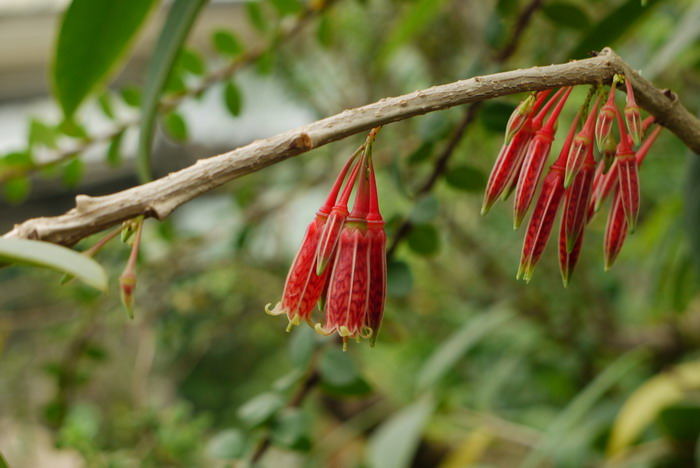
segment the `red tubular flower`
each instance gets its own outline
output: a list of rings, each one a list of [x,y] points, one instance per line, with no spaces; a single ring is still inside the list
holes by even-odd
[[[528,147],[519,177],[515,193],[514,206],[514,228],[517,229],[520,225],[531,203],[542,173],[542,171],[550,151],[552,142],[554,139],[554,127],[562,108],[573,87],[568,87],[552,112],[543,128],[538,131]],[[556,95],[551,99],[556,99]],[[561,90],[556,94],[560,94]]]
[[[615,195],[611,209],[608,216],[605,233],[604,247],[605,265],[605,271],[609,270],[620,252],[627,235],[627,223],[620,190],[618,190]]]
[[[595,137],[598,148],[600,152],[603,152],[606,138],[611,135],[612,127],[616,114],[615,115],[616,106],[614,100],[615,91],[617,82],[617,77],[616,75],[611,85],[607,101],[598,114],[595,127]]]
[[[564,224],[562,223],[560,230],[559,241],[559,250],[560,270],[564,287],[568,287],[570,280],[579,257],[584,234],[584,230],[582,230],[580,234],[576,239],[573,246],[569,251],[567,244],[567,239],[563,228]]]
[[[334,184],[326,200],[307,229],[300,248],[292,264],[287,277],[281,301],[276,304],[274,308],[270,308],[270,303],[265,308],[266,312],[271,315],[286,314],[290,322],[288,330],[294,325],[299,325],[302,320],[310,321],[310,314],[322,294],[328,275],[326,270],[317,275],[317,254],[320,238],[328,219],[346,175],[352,163],[359,152],[359,149],[345,164]],[[355,176],[351,175],[346,186],[346,191],[353,186]]]
[[[600,97],[598,96],[590,112],[582,130],[576,136],[573,142],[567,159],[564,183],[564,187],[568,188],[581,168],[589,152],[589,147],[592,147],[592,142],[594,135],[594,117],[596,114]],[[591,156],[592,158],[592,149]]]
[[[566,161],[576,129],[578,121],[578,115],[572,124],[558,158],[550,168],[543,183],[542,189],[530,219],[524,241],[520,264],[516,278],[529,281],[548,241],[564,191],[563,184],[563,178]]]
[[[369,259],[369,279],[370,283],[368,304],[364,326],[370,333],[370,346],[374,346],[377,340],[383,316],[386,288],[386,236],[384,230],[384,222],[379,210],[378,199],[374,167],[370,163],[370,197],[369,212],[367,218],[368,232],[370,240]]]
[[[573,183],[566,191],[562,223],[566,245],[567,252],[572,252],[576,242],[588,220],[588,210],[592,192],[593,182],[595,177],[596,165],[593,155],[593,145],[589,144],[587,150],[586,158]]]
[[[639,202],[640,194],[638,176],[638,163],[635,154],[630,145],[628,139],[619,109],[615,107],[620,135],[620,140],[615,158],[617,169],[619,184],[619,194],[625,214],[628,227],[633,232],[635,228],[639,210]]]
[[[534,120],[532,114],[540,107],[551,90],[547,90],[538,93],[536,100],[532,106],[531,111],[527,118],[523,120],[522,126],[510,141],[504,144],[500,151],[488,180],[481,212],[482,215],[486,214],[498,198],[512,182],[516,178],[528,145],[537,129],[533,129]]]
[[[642,127],[641,112],[639,107],[636,103],[632,86],[629,79],[625,79],[627,91],[626,105],[624,109],[624,113],[627,127],[630,134],[635,145],[639,145],[641,143],[642,133]]]

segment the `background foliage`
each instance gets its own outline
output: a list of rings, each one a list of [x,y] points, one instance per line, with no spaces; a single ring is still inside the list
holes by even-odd
[[[629,238],[612,272],[602,273],[603,216],[593,221],[571,287],[562,288],[553,248],[548,249],[530,285],[515,282],[522,232],[512,232],[509,203],[496,206],[486,218],[479,217],[482,187],[501,143],[504,125],[520,95],[482,104],[441,172],[434,170],[465,110],[454,109],[393,124],[382,130],[374,149],[389,244],[407,220],[412,228],[391,251],[385,322],[376,348],[351,344],[347,353],[304,326],[284,334],[285,321],[264,316],[264,304],[277,301],[295,248],[336,172],[363,137],[351,138],[237,180],[185,206],[164,223],[146,222],[139,267],[135,320],[129,320],[119,305],[117,278],[129,251],[116,240],[96,257],[111,277],[107,294],[76,281],[61,287],[58,274],[21,267],[0,269],[0,447],[11,467],[43,466],[37,460],[52,460],[51,466],[142,467],[239,466],[256,458],[262,466],[417,467],[603,466],[685,467],[700,463],[700,298],[698,292],[700,257],[700,164],[671,133],[663,133],[641,171],[643,210],[637,232]],[[697,4],[690,0],[573,1],[335,0],[270,0],[237,5],[248,26],[239,31],[217,25],[207,46],[182,44],[204,1],[124,2],[121,14],[109,14],[109,0],[73,0],[56,47],[53,79],[62,118],[30,120],[27,145],[0,158],[0,176],[7,202],[37,205],[30,187],[45,178],[63,179],[67,192],[90,181],[83,155],[95,146],[108,167],[139,169],[140,178],[190,163],[186,157],[163,166],[150,160],[154,124],[159,123],[156,148],[179,146],[204,157],[220,150],[214,142],[192,140],[187,105],[213,95],[233,124],[259,106],[263,96],[246,93],[239,80],[267,76],[314,119],[385,97],[493,71],[566,61],[608,45],[661,88],[672,87],[690,110],[700,109],[700,49]],[[116,78],[142,26],[157,18],[163,23],[151,63],[135,82]],[[72,46],[88,28],[101,37],[79,52]],[[535,8],[521,35],[513,35],[528,5]],[[77,246],[83,250],[96,242],[98,236]],[[583,88],[572,99],[583,100]]]

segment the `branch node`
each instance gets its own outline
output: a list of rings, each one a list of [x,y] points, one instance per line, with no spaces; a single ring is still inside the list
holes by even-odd
[[[310,136],[306,133],[301,133],[292,140],[291,147],[294,149],[298,149],[303,151],[307,151],[313,148],[313,142]]]
[[[84,213],[90,210],[94,206],[96,202],[95,198],[82,194],[78,194],[75,199],[76,205],[76,211],[80,213]]]

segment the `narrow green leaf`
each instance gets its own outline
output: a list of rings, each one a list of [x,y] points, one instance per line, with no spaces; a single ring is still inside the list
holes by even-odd
[[[135,86],[126,86],[120,90],[120,95],[123,101],[128,105],[132,107],[140,107],[142,100],[142,94],[141,90]]]
[[[64,184],[69,188],[73,188],[77,186],[82,178],[84,170],[84,164],[81,158],[76,156],[72,159],[64,166],[62,179]]]
[[[463,326],[437,348],[424,363],[416,378],[416,387],[418,392],[423,392],[435,386],[456,364],[472,347],[494,330],[501,326],[513,316],[513,311],[504,309],[487,310],[466,321]]]
[[[227,30],[221,29],[213,31],[212,35],[212,43],[216,51],[224,55],[237,56],[241,54],[244,50],[244,48],[240,41],[234,34]]]
[[[242,95],[238,87],[233,80],[229,80],[226,84],[224,90],[224,96],[226,107],[233,117],[240,115],[242,107]]]
[[[30,125],[28,135],[29,147],[31,148],[35,145],[39,145],[54,149],[56,148],[56,144],[58,133],[56,129],[45,124],[37,119],[33,118],[30,121]]]
[[[24,263],[56,270],[74,276],[89,285],[103,291],[107,289],[107,277],[105,271],[96,261],[68,248],[46,242],[32,240],[9,238],[0,238],[0,261],[10,263]]]
[[[60,28],[53,63],[52,76],[54,91],[66,117],[71,117],[84,99],[114,71],[121,61],[151,9],[158,2],[154,0],[122,0],[118,2],[111,0],[72,0],[63,18]]]
[[[370,468],[408,468],[418,447],[424,428],[434,409],[434,402],[429,397],[424,397],[404,408],[383,423],[373,434],[369,442],[368,453],[368,463]]]
[[[25,176],[20,176],[18,177],[14,177],[5,181],[3,185],[4,196],[9,203],[14,205],[19,204],[25,201],[31,190],[31,184],[29,178]]]
[[[179,141],[183,141],[187,140],[188,134],[187,125],[185,121],[181,115],[175,112],[171,112],[164,116],[163,121],[163,125],[167,133],[175,140]]]
[[[286,15],[298,13],[302,7],[298,0],[268,0],[281,15]]]
[[[107,161],[112,167],[118,166],[121,162],[121,144],[125,131],[126,130],[122,130],[114,136],[111,141],[108,148],[107,155]]]
[[[450,169],[445,175],[445,181],[453,188],[468,192],[482,192],[486,185],[487,178],[485,174],[480,170],[467,165],[462,165]]]
[[[141,119],[138,150],[137,167],[139,178],[142,183],[149,181],[152,177],[150,162],[151,147],[159,100],[168,78],[171,74],[178,54],[193,23],[206,0],[175,0],[171,7],[155,47],[147,70],[141,108],[142,117]]]
[[[252,25],[256,29],[260,32],[266,32],[268,28],[268,24],[263,11],[258,0],[249,1],[245,4],[247,17]]]
[[[552,22],[559,25],[575,29],[587,29],[590,25],[590,21],[585,11],[573,3],[559,1],[557,2],[546,3],[542,8],[544,15]]]

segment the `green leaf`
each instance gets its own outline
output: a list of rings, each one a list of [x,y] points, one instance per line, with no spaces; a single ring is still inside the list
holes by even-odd
[[[407,161],[408,165],[414,165],[429,159],[433,152],[434,144],[432,141],[425,141],[415,150],[408,156]]]
[[[323,355],[320,361],[319,370],[322,380],[336,386],[341,386],[349,384],[359,377],[357,369],[350,355],[337,348],[329,348]]]
[[[298,13],[302,8],[302,7],[298,0],[269,0],[276,10],[282,15],[286,15]]]
[[[427,256],[434,255],[439,251],[440,245],[440,238],[437,229],[431,224],[419,224],[414,226],[409,234],[407,239],[409,247],[416,253]]]
[[[300,368],[306,367],[310,361],[314,351],[317,347],[316,334],[310,327],[296,327],[291,334],[292,335],[289,341],[289,355],[290,359],[294,365]]]
[[[641,6],[639,0],[627,0],[617,8],[613,10],[604,18],[596,22],[595,26],[589,29],[586,35],[567,55],[567,59],[578,59],[587,57],[593,51],[598,51],[606,46],[614,46],[617,39],[621,37],[638,21],[644,16],[649,14],[653,9],[652,7],[662,0],[649,0],[647,7]]]
[[[107,277],[105,271],[96,261],[68,248],[46,242],[32,240],[9,238],[0,238],[0,261],[11,263],[23,263],[56,270],[73,276],[102,291],[106,290],[107,284]]]
[[[193,23],[206,0],[175,0],[170,9],[151,57],[146,74],[141,111],[141,119],[138,147],[137,170],[140,180],[143,184],[152,178],[150,163],[150,155],[155,123],[161,94],[176,62],[178,54]]]
[[[414,206],[409,216],[410,221],[415,224],[429,223],[431,221],[437,216],[439,209],[438,199],[433,194],[427,194],[420,197],[415,201]]]
[[[237,56],[241,54],[244,50],[244,49],[240,41],[234,34],[227,30],[219,29],[212,32],[212,43],[216,51],[224,55]]]
[[[687,159],[688,159],[684,192],[684,225],[690,251],[690,255],[694,265],[696,273],[696,277],[700,278],[700,183],[700,158],[696,155],[689,152]]]
[[[700,389],[700,361],[690,362],[678,365],[653,377],[645,382],[630,395],[619,412],[613,425],[608,444],[607,450],[609,457],[615,457],[623,455],[662,410],[682,400],[686,392]]]
[[[187,140],[188,135],[187,124],[181,115],[175,112],[170,112],[163,117],[163,126],[166,131],[174,140],[181,141]]]
[[[66,118],[61,123],[58,128],[63,134],[73,138],[87,138],[88,134],[85,128],[73,119],[71,118]]]
[[[114,120],[115,116],[112,104],[112,100],[111,96],[108,92],[104,92],[99,96],[98,100],[98,104],[100,109],[106,117]]]
[[[60,27],[53,64],[52,75],[54,91],[66,117],[72,116],[83,100],[115,70],[151,9],[158,2],[154,0],[122,0],[118,2],[111,0],[72,0],[64,16]]]
[[[141,89],[134,86],[126,86],[120,90],[120,95],[123,101],[128,105],[132,107],[140,107],[142,100],[142,94]]]
[[[181,50],[179,58],[179,65],[186,71],[194,75],[200,76],[204,74],[206,70],[205,64],[203,59],[200,54],[193,50],[185,48]]]
[[[575,29],[587,29],[590,25],[590,21],[585,11],[578,6],[572,3],[559,1],[559,2],[546,3],[542,8],[544,15],[552,22],[559,25]]]
[[[658,418],[659,424],[664,432],[677,441],[684,443],[694,443],[700,434],[700,404],[693,402],[682,402],[665,408],[659,413]]]
[[[512,113],[516,107],[511,103],[499,101],[487,101],[482,107],[479,118],[483,126],[489,130],[497,133],[501,133],[505,132],[508,121]]]
[[[275,53],[273,48],[268,48],[258,59],[256,64],[258,73],[262,75],[267,75],[271,74],[274,69],[275,63]]]
[[[31,190],[31,184],[29,178],[25,176],[19,176],[7,180],[3,183],[4,195],[7,201],[11,204],[19,204],[25,201]]]
[[[445,180],[450,187],[467,192],[480,192],[484,190],[487,180],[486,175],[480,170],[467,165],[462,165],[450,169],[445,175]]]
[[[242,106],[242,96],[240,90],[233,80],[229,80],[226,84],[224,90],[224,95],[226,107],[233,117],[240,115]]]
[[[107,161],[113,168],[121,163],[121,143],[123,139],[124,134],[126,130],[120,130],[112,139],[108,147],[107,156]]]
[[[262,9],[259,2],[257,1],[250,1],[245,4],[247,17],[252,25],[256,29],[260,32],[266,32],[268,28],[268,24]]]
[[[416,378],[416,387],[418,392],[426,391],[433,387],[455,366],[459,359],[481,340],[513,317],[513,311],[502,309],[496,310],[487,310],[466,321],[463,326],[437,348],[424,363]]]
[[[413,289],[413,277],[409,265],[401,260],[391,260],[387,265],[387,295],[398,298],[406,297]]]
[[[218,433],[209,440],[206,450],[207,454],[213,458],[228,460],[237,459],[241,458],[244,454],[246,446],[245,435],[238,429],[229,429]]]
[[[0,468],[9,468],[9,465],[3,455],[0,452]]]
[[[293,449],[307,447],[308,438],[309,422],[305,414],[299,408],[289,408],[284,410],[276,420],[273,428],[271,432],[273,442],[277,445]]]
[[[76,187],[79,183],[83,175],[84,169],[84,164],[82,160],[78,157],[74,157],[64,166],[63,170],[63,174],[62,178],[63,182],[67,187],[72,188]]]
[[[284,406],[284,402],[279,394],[273,392],[269,392],[258,395],[241,406],[238,411],[238,417],[250,427],[255,427],[263,424],[267,422]]]
[[[370,468],[406,468],[410,467],[426,424],[434,410],[434,404],[431,398],[424,397],[393,415],[375,430],[369,442],[368,451],[368,464]]]
[[[331,46],[333,39],[333,33],[331,25],[328,16],[322,16],[319,21],[317,26],[316,35],[317,39],[322,46],[327,48]]]
[[[30,121],[30,126],[28,135],[29,145],[30,148],[36,145],[41,145],[52,149],[56,148],[58,133],[56,129],[51,127],[36,119],[32,118]]]

